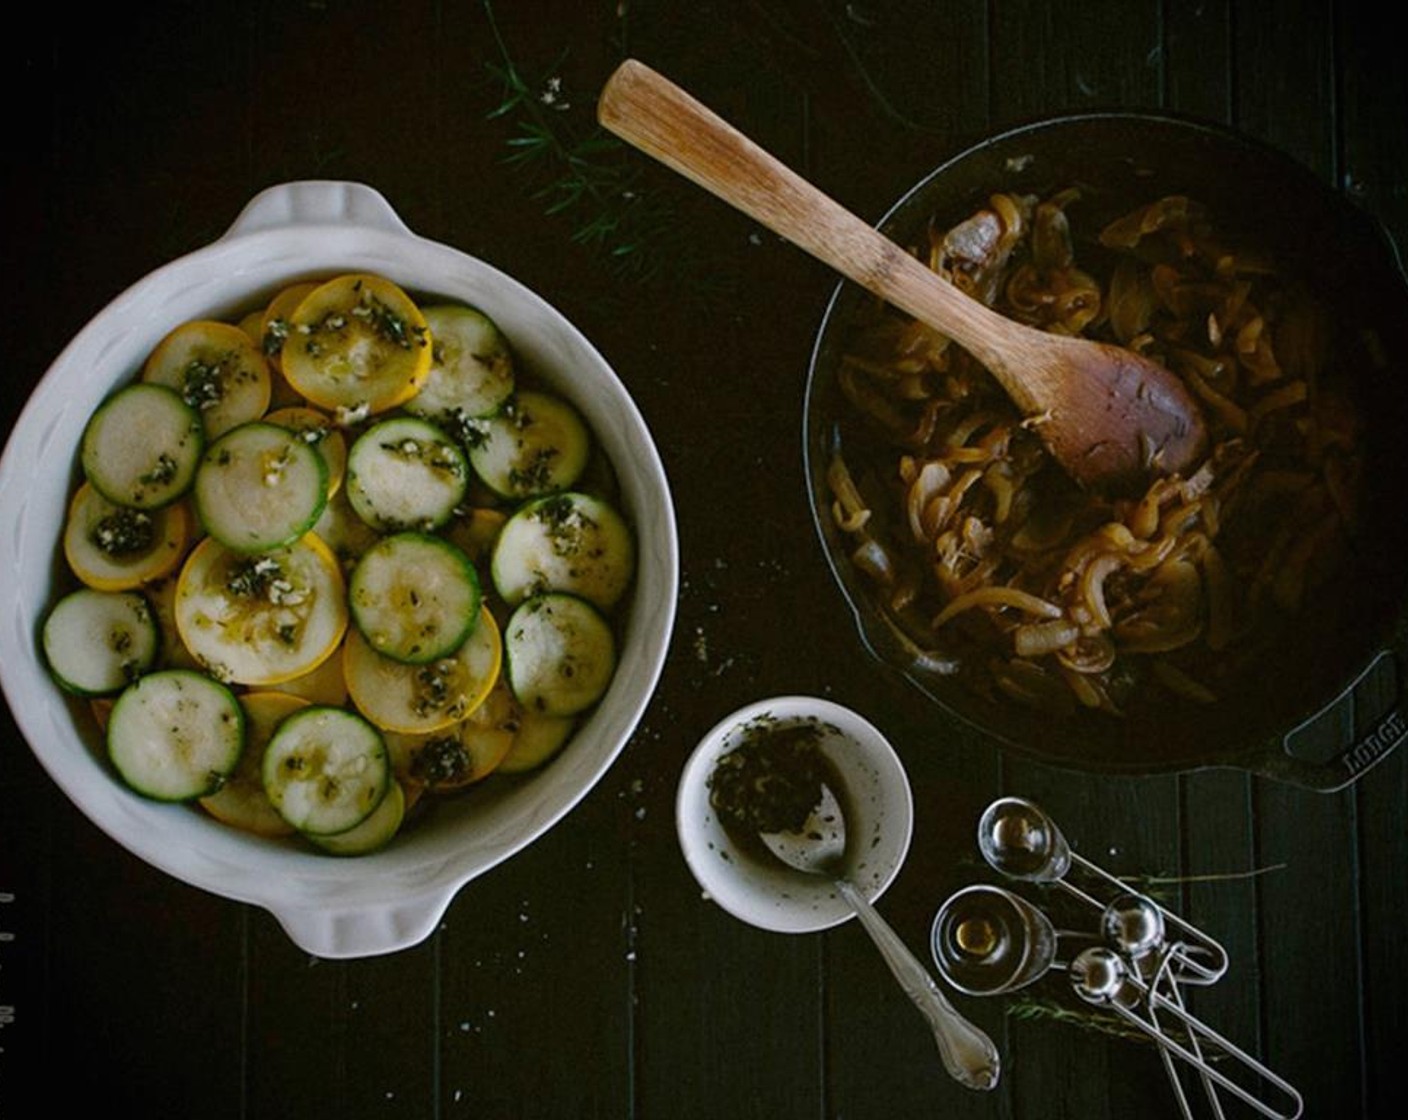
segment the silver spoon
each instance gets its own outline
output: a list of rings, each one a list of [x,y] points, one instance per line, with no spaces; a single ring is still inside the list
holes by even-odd
[[[1151,1038],[1162,1048],[1166,1056],[1176,1056],[1197,1070],[1206,1080],[1214,1082],[1272,1120],[1296,1120],[1302,1113],[1303,1101],[1296,1089],[1191,1014],[1179,1002],[1153,988],[1140,978],[1114,949],[1100,945],[1084,950],[1071,962],[1069,973],[1073,989],[1087,1003],[1108,1008]],[[1277,1089],[1286,1099],[1286,1111],[1280,1111],[1237,1082],[1204,1055],[1207,1049],[1218,1053],[1229,1067],[1239,1064],[1261,1081]],[[1177,1019],[1192,1044],[1191,1050],[1136,1011],[1141,1005],[1150,1013],[1165,1012]],[[1186,1102],[1179,1094],[1185,1115],[1189,1115]]]
[[[821,800],[799,831],[760,833],[761,841],[784,863],[803,872],[828,878],[862,923],[897,980],[932,1027],[945,1068],[959,1082],[970,1089],[989,1090],[996,1086],[999,1074],[999,1054],[988,1035],[957,1013],[930,975],[844,872],[847,838],[844,814],[832,790],[823,784]]]
[[[1137,914],[1123,913],[1133,906],[1126,884],[1075,852],[1058,826],[1046,812],[1029,800],[1010,796],[994,800],[981,815],[978,827],[978,847],[985,861],[995,870],[1012,879],[1056,886],[1099,912],[1121,910],[1105,914],[1105,921],[1139,919],[1145,933],[1164,938],[1165,926],[1180,935],[1177,956],[1182,978],[1190,983],[1207,985],[1222,977],[1228,966],[1227,954],[1220,944],[1164,907],[1141,897]],[[1108,908],[1066,878],[1074,866],[1113,889],[1119,897]],[[1113,937],[1119,932],[1112,927],[1107,932]]]

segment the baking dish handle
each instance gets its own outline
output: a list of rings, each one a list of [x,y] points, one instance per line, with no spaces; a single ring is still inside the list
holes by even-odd
[[[383,196],[373,188],[357,182],[325,180],[305,180],[281,184],[265,189],[247,204],[220,240],[230,240],[266,230],[298,226],[333,225],[377,229],[390,233],[405,234],[411,232]]]
[[[383,955],[409,948],[426,939],[439,923],[453,896],[453,892],[443,892],[388,904],[345,908],[334,905],[311,907],[268,907],[281,927],[297,946],[313,956],[328,959],[349,959]]]

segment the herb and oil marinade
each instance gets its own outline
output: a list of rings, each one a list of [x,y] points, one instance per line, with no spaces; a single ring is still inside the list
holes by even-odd
[[[815,719],[780,719],[763,714],[739,730],[737,741],[721,754],[708,777],[709,804],[725,831],[739,850],[761,861],[773,863],[777,860],[760,838],[761,833],[800,833],[823,798],[822,787],[827,786],[844,805],[848,793],[837,769],[822,748],[823,742],[837,731],[830,725]]]

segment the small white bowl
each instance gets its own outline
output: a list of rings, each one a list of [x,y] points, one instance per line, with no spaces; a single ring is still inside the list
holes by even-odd
[[[825,699],[784,695],[748,705],[719,722],[703,738],[684,766],[677,795],[677,832],[685,860],[708,897],[733,916],[764,930],[787,933],[818,932],[838,925],[854,915],[827,879],[792,869],[771,858],[739,845],[724,827],[710,805],[710,778],[719,759],[740,744],[759,719],[782,725],[816,721],[825,731],[818,746],[839,777],[847,830],[846,875],[872,902],[888,888],[900,870],[910,845],[913,821],[912,794],[906,773],[892,746],[874,726],[852,711]]]
[[[678,542],[667,481],[652,438],[625,387],[589,341],[547,302],[501,271],[462,252],[412,233],[380,193],[360,183],[309,181],[272,187],[253,198],[224,237],[139,279],[83,328],[40,381],[9,438],[0,465],[0,680],[16,721],[49,775],[95,824],[137,856],[177,878],[218,895],[268,908],[298,945],[318,956],[337,958],[385,953],[412,945],[431,934],[458,889],[539,838],[583,798],[619,755],[654,691],[671,637],[678,589]],[[624,511],[638,531],[638,571],[626,610],[618,671],[606,695],[551,764],[526,778],[468,792],[379,852],[348,861],[231,829],[190,808],[143,800],[116,780],[87,710],[59,693],[42,663],[35,639],[62,566],[56,559],[81,430],[95,406],[118,385],[131,379],[147,354],[168,329],[189,318],[231,316],[262,303],[291,281],[338,271],[375,271],[422,295],[461,300],[479,306],[503,328],[521,362],[576,403],[616,470]]]

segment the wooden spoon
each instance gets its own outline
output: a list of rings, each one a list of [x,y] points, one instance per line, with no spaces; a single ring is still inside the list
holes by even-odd
[[[675,85],[637,60],[626,60],[608,80],[598,105],[598,118],[605,128],[682,174],[883,299],[952,338],[982,362],[1040,434],[1054,458],[1081,486],[1112,491],[1136,490],[1153,474],[1185,472],[1202,454],[1207,434],[1198,405],[1175,374],[1145,357],[1113,345],[1047,333],[1009,320],[951,285],[914,257],[817,189]]]

